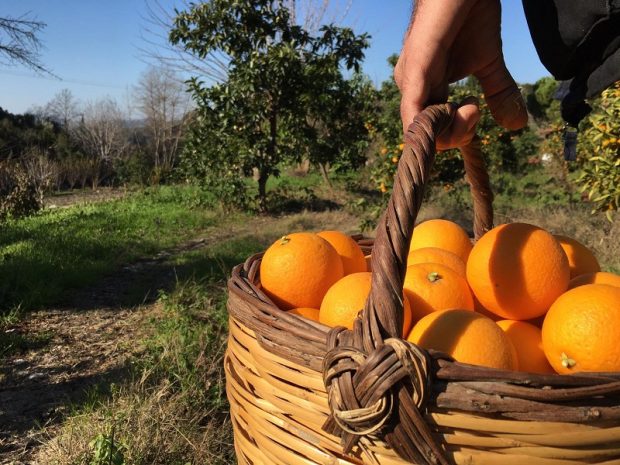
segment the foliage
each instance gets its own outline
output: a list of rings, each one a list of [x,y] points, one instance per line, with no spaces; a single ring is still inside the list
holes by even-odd
[[[89,462],[89,465],[126,465],[123,452],[127,449],[125,445],[119,444],[114,436],[114,429],[112,426],[110,434],[106,434],[100,433],[93,439],[89,445],[92,449],[92,457]]]
[[[55,155],[55,147],[59,136],[62,131],[58,125],[50,121],[38,121],[33,114],[15,115],[0,108],[0,159],[18,158],[33,148],[36,148],[42,151],[49,151]]]
[[[559,101],[554,98],[558,85],[557,81],[551,77],[543,77],[531,85],[523,86],[527,88],[525,98],[528,111],[537,121],[543,122],[556,120],[560,118],[559,107]]]
[[[594,204],[595,210],[607,212],[608,218],[611,218],[612,212],[620,208],[620,82],[616,84],[603,92],[599,103],[592,112],[582,126],[582,136],[580,137],[579,154],[585,160],[582,173],[578,180],[582,192],[587,192],[589,198]]]
[[[115,160],[113,166],[115,184],[140,186],[157,184],[152,177],[154,172],[152,161],[140,150],[134,150],[124,157]]]
[[[451,86],[450,101],[460,102],[469,96],[478,97],[481,117],[477,127],[477,132],[481,138],[481,142],[487,166],[492,175],[508,171],[512,173],[522,170],[532,163],[537,163],[534,159],[539,145],[539,137],[529,128],[513,132],[506,131],[495,122],[483,97],[481,87],[473,77]],[[402,140],[402,129],[399,110],[400,96],[394,80],[390,79],[382,84],[380,95],[380,112],[377,122],[377,131],[380,141],[373,165],[372,179],[383,194],[391,191],[394,176],[403,147]],[[455,183],[464,177],[463,161],[458,150],[450,150],[437,153],[431,176],[431,183],[450,190]],[[390,63],[396,63],[393,56]]]
[[[18,163],[8,161],[0,162],[0,219],[15,218],[21,218],[32,214],[38,211],[42,208],[42,195],[36,184],[23,167]]]
[[[341,172],[359,168],[366,160],[366,150],[369,146],[371,133],[367,123],[372,117],[375,105],[376,93],[371,83],[361,74],[356,74],[350,79],[344,79],[334,59],[331,63],[314,64],[314,69],[308,69],[309,82],[318,87],[309,91],[302,101],[308,112],[304,129],[305,133],[298,154],[299,158],[307,158],[311,163],[320,168],[325,180],[330,165]],[[330,81],[334,84],[327,86],[324,84]]]
[[[308,122],[333,124],[335,115],[319,115],[322,101],[314,102],[320,96],[337,99],[351,90],[342,87],[345,82],[340,73],[340,65],[357,71],[367,45],[367,35],[356,36],[350,29],[329,25],[321,28],[321,35],[315,36],[293,23],[288,10],[282,3],[271,0],[255,0],[244,2],[229,0],[214,0],[208,3],[192,4],[188,10],[177,15],[170,39],[174,45],[181,44],[200,58],[219,51],[228,63],[227,80],[209,87],[195,76],[188,83],[197,108],[185,151],[190,164],[192,160],[203,165],[197,170],[207,173],[207,183],[224,198],[245,195],[238,178],[255,173],[258,183],[258,207],[263,211],[266,207],[266,184],[269,177],[279,175],[279,163],[284,160],[294,160],[310,140]],[[330,126],[330,132],[322,131],[323,142],[338,135]],[[315,108],[313,120],[309,108],[310,101]],[[335,95],[330,94],[329,89],[336,89]]]

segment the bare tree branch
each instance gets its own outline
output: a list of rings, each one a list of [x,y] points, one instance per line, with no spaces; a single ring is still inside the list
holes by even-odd
[[[316,33],[324,25],[330,23],[341,24],[346,18],[349,13],[352,6],[353,0],[283,0],[283,4],[289,9],[291,16],[291,21],[302,26],[303,28],[311,33]]]
[[[94,103],[90,103],[85,106],[83,112],[83,118],[80,124],[73,129],[72,135],[88,158],[91,169],[90,175],[92,187],[96,188],[105,175],[105,166],[109,164],[115,159],[120,158],[126,150],[128,145],[123,115],[116,102],[110,98],[104,98]]]
[[[40,63],[40,52],[42,45],[38,35],[46,26],[46,24],[37,20],[28,18],[26,14],[17,18],[9,17],[0,17],[0,56],[4,57],[4,64],[22,64],[34,70],[42,73],[53,74]]]
[[[226,80],[228,72],[228,58],[225,53],[218,51],[210,53],[205,58],[199,58],[193,53],[185,50],[181,44],[177,45],[170,44],[169,34],[172,29],[177,10],[190,9],[190,2],[186,0],[179,0],[179,7],[175,9],[164,6],[160,0],[145,0],[146,12],[143,18],[144,23],[141,34],[141,40],[143,44],[139,49],[141,58],[148,64],[169,68],[182,75],[198,76],[214,83]],[[316,33],[322,25],[329,22],[336,23],[341,23],[349,13],[353,0],[281,0],[284,5],[288,7],[291,13],[291,20],[297,24],[300,20],[302,26],[311,33]]]
[[[146,13],[143,18],[144,24],[141,34],[143,46],[139,48],[141,58],[147,63],[153,65],[171,69],[178,73],[186,75],[199,76],[213,82],[220,82],[226,80],[228,69],[228,57],[221,52],[211,53],[203,58],[199,58],[191,52],[185,50],[182,45],[172,45],[169,40],[169,34],[172,29],[176,13],[175,9],[163,6],[160,0],[145,0]],[[181,9],[189,9],[191,4],[186,0],[181,0]]]
[[[78,110],[78,102],[69,89],[63,89],[55,95],[53,99],[46,104],[44,108],[44,115],[63,126],[67,130],[69,130],[71,126],[76,120],[79,113]]]
[[[134,98],[136,106],[146,118],[146,128],[150,136],[150,154],[152,155],[154,168],[160,173],[167,173],[171,171],[176,161],[180,143],[186,124],[186,117],[190,107],[190,97],[171,68],[152,67],[143,73],[138,84],[134,89]]]

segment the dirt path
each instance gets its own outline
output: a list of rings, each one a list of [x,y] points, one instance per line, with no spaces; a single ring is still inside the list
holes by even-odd
[[[285,231],[308,229],[354,229],[357,224],[355,219],[342,212],[308,213],[278,218],[258,217],[232,224],[222,223],[201,237],[147,259],[136,262],[99,281],[95,286],[83,290],[68,298],[64,307],[30,313],[25,319],[4,331],[28,341],[26,350],[21,353],[0,357],[0,464],[22,465],[29,464],[41,442],[53,435],[53,431],[74,408],[88,402],[88,393],[96,389],[105,392],[111,384],[126,378],[129,362],[142,352],[139,342],[146,336],[145,321],[157,311],[157,296],[160,289],[172,289],[176,282],[175,257],[188,251],[202,249],[220,241],[246,234],[257,236]]]
[[[85,203],[91,203],[107,201],[124,197],[131,192],[127,189],[123,188],[102,187],[94,190],[86,188],[60,192],[52,194],[44,198],[44,206],[47,208],[64,208],[78,204]]]
[[[26,341],[27,350],[0,358],[0,464],[27,464],[40,442],[43,426],[47,433],[69,413],[71,408],[88,401],[88,392],[97,389],[108,389],[111,383],[122,380],[127,373],[129,360],[139,355],[142,348],[135,343],[145,336],[142,323],[156,310],[157,290],[171,288],[176,280],[172,258],[185,252],[203,248],[225,236],[240,232],[236,229],[215,230],[205,237],[190,241],[149,259],[138,261],[101,280],[96,286],[83,290],[72,296],[64,307],[34,312],[12,327],[5,329],[8,335]]]

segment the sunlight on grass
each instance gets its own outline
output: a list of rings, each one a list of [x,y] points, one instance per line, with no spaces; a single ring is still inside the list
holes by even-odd
[[[112,272],[121,265],[173,246],[196,235],[216,222],[216,213],[201,206],[199,189],[188,187],[168,186],[144,191],[120,200],[45,211],[38,215],[20,220],[5,223],[0,231],[0,274],[4,277],[0,283],[0,314],[20,305],[26,310],[59,302],[70,289],[84,286],[94,282],[104,274]]]

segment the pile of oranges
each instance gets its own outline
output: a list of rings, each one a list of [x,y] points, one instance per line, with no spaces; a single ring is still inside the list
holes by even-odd
[[[575,239],[552,234],[538,227],[523,223],[504,224],[489,231],[474,244],[460,226],[447,220],[435,219],[419,224],[413,231],[403,290],[403,337],[424,348],[442,351],[460,362],[497,368],[537,373],[560,373],[620,371],[620,275],[600,271],[598,260],[589,249]],[[289,234],[276,241],[264,254],[260,269],[261,284],[264,291],[280,308],[331,327],[337,326],[352,327],[368,296],[371,284],[370,261],[351,237],[339,231],[324,231],[317,234],[305,232]]]

